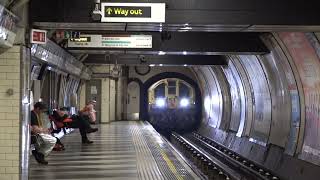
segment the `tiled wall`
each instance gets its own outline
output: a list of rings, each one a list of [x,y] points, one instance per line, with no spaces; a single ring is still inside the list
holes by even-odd
[[[20,46],[15,46],[4,52],[1,52],[0,57],[0,180],[19,180],[19,132],[20,100]],[[8,88],[13,90],[13,95],[7,95]]]

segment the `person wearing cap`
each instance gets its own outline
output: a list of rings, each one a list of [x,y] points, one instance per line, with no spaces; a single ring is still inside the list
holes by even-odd
[[[48,164],[48,163],[45,159],[45,157],[49,155],[56,143],[56,138],[51,135],[51,130],[47,128],[43,127],[42,114],[47,108],[45,104],[42,102],[36,102],[38,103],[34,104],[34,108],[31,112],[31,134],[34,135],[39,134],[43,141],[43,143],[40,149],[35,150],[31,151],[38,163],[43,164]]]
[[[87,118],[91,124],[95,124],[96,122],[96,112],[94,108],[96,104],[96,101],[94,100],[90,100],[85,107],[81,110],[80,109],[80,114],[83,116],[87,117]]]

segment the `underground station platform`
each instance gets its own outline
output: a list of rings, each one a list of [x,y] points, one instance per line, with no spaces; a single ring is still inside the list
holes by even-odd
[[[40,165],[32,158],[31,158],[29,179],[35,180],[52,179],[62,180],[79,179],[84,179],[101,180],[105,179],[120,180],[130,179],[152,180],[161,179],[179,180],[186,179],[190,180],[197,179],[202,179],[198,173],[193,171],[191,167],[185,162],[183,157],[176,152],[169,142],[159,135],[150,124],[139,121],[119,121],[108,124],[98,125],[99,131],[88,136],[95,143],[88,145],[82,144],[80,136],[77,130],[67,135],[61,139],[65,145],[66,151],[52,152],[47,158],[49,165]]]

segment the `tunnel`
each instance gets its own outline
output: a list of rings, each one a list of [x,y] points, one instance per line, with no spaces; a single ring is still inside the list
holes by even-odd
[[[142,114],[155,128],[159,132],[165,136],[169,138],[172,132],[177,132],[182,133],[191,132],[199,125],[201,118],[201,97],[199,88],[193,80],[182,74],[178,73],[168,72],[164,72],[156,75],[150,78],[144,83],[145,89],[144,94],[148,94],[148,98],[145,98],[145,102],[147,99],[147,109],[145,108],[143,112],[147,112],[147,114]]]
[[[57,0],[1,0],[0,5],[0,180],[56,180],[87,179],[94,180],[151,179],[252,180],[317,180],[320,174],[320,23],[317,2],[300,3],[269,0],[254,1],[216,0],[157,0],[141,1],[95,0],[69,1]]]

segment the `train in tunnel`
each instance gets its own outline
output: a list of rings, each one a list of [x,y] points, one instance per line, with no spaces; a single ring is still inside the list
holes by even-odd
[[[148,90],[148,121],[159,131],[167,131],[168,133],[175,132],[191,132],[199,124],[200,120],[199,114],[200,112],[196,106],[195,99],[196,97],[195,88],[186,82],[180,79],[168,78],[159,81],[153,84]]]

